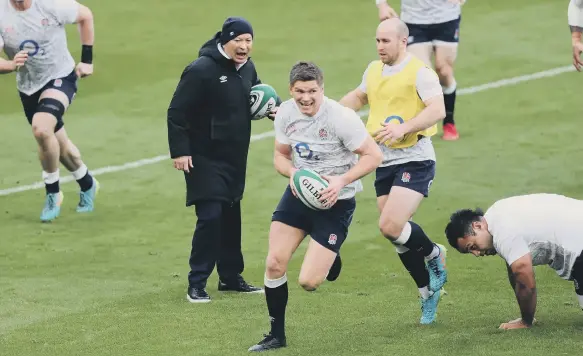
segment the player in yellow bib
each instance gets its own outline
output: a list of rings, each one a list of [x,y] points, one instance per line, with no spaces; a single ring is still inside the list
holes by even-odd
[[[380,212],[379,227],[383,235],[395,245],[400,259],[415,281],[421,294],[422,324],[431,324],[435,319],[441,290],[447,279],[445,264],[445,248],[432,242],[420,226],[410,220],[423,199],[427,197],[435,172],[435,153],[430,137],[436,135],[436,124],[445,117],[443,92],[436,73],[413,55],[406,52],[408,33],[407,25],[396,17],[383,21],[378,27],[376,37],[379,60],[371,62],[364,74],[361,85],[341,99],[340,103],[355,110],[359,110],[368,103],[370,110],[367,126],[368,131],[377,141],[383,152],[383,162],[376,172],[375,188],[377,196],[377,205]]]

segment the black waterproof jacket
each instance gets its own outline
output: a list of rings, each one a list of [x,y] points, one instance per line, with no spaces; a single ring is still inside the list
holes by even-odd
[[[244,192],[247,161],[251,132],[250,97],[251,87],[260,83],[253,61],[249,59],[238,71],[234,62],[221,54],[218,48],[219,32],[200,49],[198,58],[187,66],[183,72],[168,109],[167,115],[169,148],[171,157],[191,156],[193,165],[185,176],[187,192],[185,205],[189,206],[200,200],[216,200],[233,203],[241,200]]]

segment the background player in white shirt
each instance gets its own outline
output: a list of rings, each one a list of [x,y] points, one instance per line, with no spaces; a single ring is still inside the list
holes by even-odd
[[[276,132],[274,162],[276,170],[282,175],[290,178],[290,183],[283,195],[273,215],[269,236],[269,252],[266,260],[265,283],[265,295],[271,323],[271,332],[261,341],[248,351],[263,351],[286,346],[284,322],[288,297],[287,266],[293,254],[307,234],[311,236],[299,276],[299,283],[306,291],[314,291],[325,279],[332,281],[338,277],[341,267],[339,250],[346,238],[356,205],[354,195],[362,189],[360,178],[373,171],[382,162],[382,153],[355,112],[324,96],[322,72],[314,63],[298,62],[290,71],[290,93],[293,98],[282,103],[277,112],[274,124]],[[311,210],[295,197],[292,180],[293,174],[301,168],[309,168],[324,176],[330,186],[323,191],[321,200],[330,202],[331,208],[321,211]]]
[[[0,74],[10,73],[16,71],[17,86],[24,110],[39,148],[39,157],[43,171],[42,175],[46,188],[45,204],[41,213],[41,221],[46,222],[51,221],[59,216],[63,195],[59,187],[59,161],[70,171],[79,184],[81,190],[79,203],[77,207],[77,212],[89,212],[94,210],[94,200],[99,184],[89,173],[76,146],[69,139],[63,125],[63,115],[75,96],[77,89],[77,79],[93,74],[92,51],[94,36],[93,14],[89,9],[73,0],[0,0],[0,54],[3,48],[9,60],[0,58]],[[77,67],[67,47],[67,40],[64,25],[78,23],[82,46],[82,57]]]
[[[570,0],[568,7],[568,21],[570,28],[572,39],[573,59],[573,63],[575,67],[578,71],[581,71],[583,67],[583,60],[581,57],[583,50],[582,34],[583,32],[583,0]]]
[[[537,295],[533,266],[548,265],[563,279],[573,280],[581,308],[583,308],[583,237],[580,226],[583,219],[583,201],[552,194],[532,194],[506,198],[496,202],[484,213],[480,210],[459,210],[452,215],[445,231],[449,243],[461,253],[470,253],[476,256],[500,255],[507,263],[509,280],[514,291],[521,311],[521,318],[502,324],[499,328],[506,329],[528,328],[532,325],[536,309]]]
[[[459,39],[459,33],[461,18],[461,7],[466,0],[401,0],[401,18],[407,25],[409,29],[408,50],[422,60],[430,67],[432,55],[434,55],[435,68],[442,86],[446,111],[446,116],[443,122],[443,140],[456,140],[460,137],[455,125],[454,116],[457,84],[454,75],[454,64],[457,56]],[[395,10],[384,0],[376,0],[380,21],[398,16]]]

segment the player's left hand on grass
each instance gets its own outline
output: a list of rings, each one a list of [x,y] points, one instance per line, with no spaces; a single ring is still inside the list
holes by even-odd
[[[583,51],[583,43],[581,42],[576,42],[574,43],[573,44],[573,64],[575,67],[577,71],[581,72],[583,68],[583,60],[581,56],[581,55]]]
[[[326,202],[325,204],[328,208],[334,205],[338,199],[338,196],[341,190],[346,184],[342,176],[325,176],[325,175],[321,177],[328,182],[328,187],[321,192],[321,196],[320,201],[322,202]]]
[[[76,67],[75,71],[78,78],[83,78],[89,76],[93,74],[93,64],[89,64],[81,62],[76,66]]]
[[[532,326],[527,324],[521,319],[523,318],[519,318],[509,322],[501,324],[499,328],[504,330],[521,329],[529,328]],[[536,319],[533,319],[533,325],[536,321]]]
[[[383,144],[386,142],[392,144],[402,139],[407,132],[406,128],[403,124],[399,125],[391,123],[383,123],[384,127],[374,132],[374,137],[376,142]]]

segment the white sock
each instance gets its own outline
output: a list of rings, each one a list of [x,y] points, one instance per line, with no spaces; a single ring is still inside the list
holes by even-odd
[[[430,255],[424,258],[428,261],[435,258],[439,256],[440,251],[436,244],[434,247]]]
[[[456,84],[455,78],[453,82],[449,87],[446,87],[442,86],[442,90],[444,95],[448,95],[454,93],[457,87],[457,82]]]
[[[75,180],[78,180],[82,178],[87,174],[88,170],[87,166],[84,164],[82,164],[78,170],[71,172]]]
[[[427,286],[426,287],[420,288],[418,288],[421,296],[424,299],[428,299],[430,296],[430,292]]]
[[[407,222],[404,227],[402,231],[400,236],[394,242],[394,244],[399,245],[403,245],[409,240],[411,233],[412,228],[409,222]]]
[[[276,288],[286,283],[287,281],[287,276],[285,273],[283,276],[277,279],[267,279],[269,278],[265,275],[264,277],[264,281],[265,287],[270,288]]]
[[[42,177],[45,184],[52,184],[58,181],[59,181],[59,169],[58,169],[54,172],[50,173],[43,171],[42,173]]]
[[[583,295],[578,295],[578,297],[579,303],[581,308],[583,309]]]

